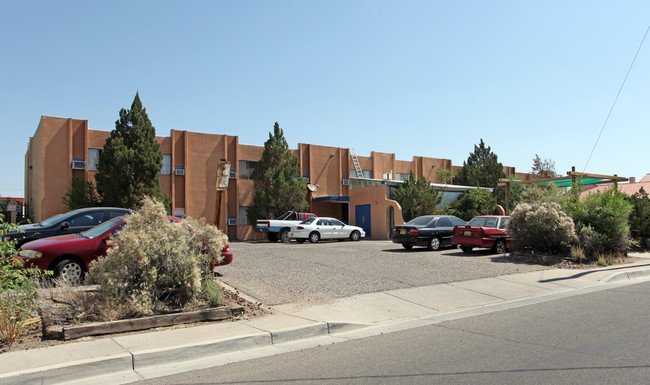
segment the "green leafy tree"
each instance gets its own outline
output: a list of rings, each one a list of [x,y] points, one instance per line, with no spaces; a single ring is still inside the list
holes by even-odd
[[[467,160],[463,163],[463,167],[459,169],[458,173],[454,179],[455,184],[460,185],[482,187],[489,187],[493,188],[497,187],[498,180],[505,177],[503,170],[503,165],[498,160],[498,156],[492,152],[490,147],[485,145],[481,138],[479,146],[474,145],[474,152],[470,154]]]
[[[116,128],[111,133],[104,146],[99,159],[98,170],[95,176],[97,189],[103,206],[114,206],[134,209],[138,207],[140,198],[146,195],[165,202],[169,209],[170,197],[163,192],[159,182],[159,177],[162,166],[163,153],[155,137],[155,130],[140,100],[137,92],[130,110],[120,109],[120,117],[115,124]]]
[[[396,189],[393,194],[393,198],[399,203],[402,208],[403,219],[407,222],[414,218],[424,215],[442,213],[442,211],[436,207],[442,203],[443,195],[438,191],[423,177],[416,179],[413,171],[410,171],[409,178]]]
[[[457,200],[450,205],[448,212],[451,215],[455,215],[467,221],[478,215],[489,215],[494,213],[496,208],[496,200],[488,191],[478,188],[472,188],[461,195],[458,200]]]
[[[269,139],[265,142],[262,156],[258,164],[257,173],[254,179],[255,193],[253,204],[248,208],[247,215],[250,223],[255,223],[257,219],[266,218],[276,218],[288,210],[304,211],[309,207],[306,198],[306,183],[300,176],[300,170],[298,160],[290,151],[282,130],[276,121],[273,133],[269,133]]]
[[[81,179],[74,177],[72,180],[71,186],[64,195],[62,199],[64,204],[71,210],[88,207],[94,207],[99,205],[99,197],[96,192],[94,184],[90,181],[83,182]]]
[[[533,165],[531,169],[531,173],[534,177],[542,179],[545,178],[553,178],[557,177],[555,170],[555,162],[550,159],[543,159],[539,157],[539,155],[535,154],[535,158],[533,160]]]

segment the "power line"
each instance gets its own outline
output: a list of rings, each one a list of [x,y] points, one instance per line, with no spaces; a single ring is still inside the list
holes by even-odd
[[[649,25],[630,65],[623,81],[615,98],[599,134],[590,154],[583,170],[583,174],[585,172],[588,165],[603,132],[606,126],[615,106],[624,86],[637,58],[638,55],[650,30],[650,25]]]

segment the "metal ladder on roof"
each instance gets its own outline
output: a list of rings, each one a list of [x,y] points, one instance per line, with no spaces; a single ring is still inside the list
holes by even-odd
[[[349,148],[349,149],[353,164],[358,178],[363,178],[363,173],[358,159],[352,147]]]

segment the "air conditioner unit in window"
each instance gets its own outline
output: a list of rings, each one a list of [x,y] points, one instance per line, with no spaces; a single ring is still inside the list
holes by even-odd
[[[231,168],[230,173],[230,178],[234,179],[237,178],[237,174],[236,170],[232,170]]]
[[[342,185],[349,185],[349,179],[347,178],[343,178],[342,181]]]
[[[237,225],[237,218],[235,217],[228,217],[228,225]]]
[[[185,169],[183,168],[176,168],[175,171],[175,175],[178,176],[184,176],[185,174]]]
[[[86,168],[86,162],[83,160],[73,160],[72,163],[72,169],[81,170],[85,170]]]

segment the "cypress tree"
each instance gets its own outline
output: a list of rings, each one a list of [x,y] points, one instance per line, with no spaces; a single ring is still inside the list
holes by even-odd
[[[146,195],[168,203],[171,199],[163,192],[159,182],[159,177],[162,166],[163,153],[155,137],[155,130],[140,100],[137,92],[130,110],[121,109],[119,113],[120,118],[115,123],[115,129],[111,133],[104,146],[99,158],[98,171],[95,177],[97,190],[100,195],[103,206],[113,206],[136,209],[139,205],[139,200]]]
[[[497,187],[498,180],[505,177],[502,163],[498,162],[498,156],[492,152],[490,147],[485,145],[484,141],[481,138],[479,146],[474,145],[474,152],[469,155],[468,159],[464,162],[462,167],[454,179],[454,184],[479,187],[489,187],[493,188]]]

